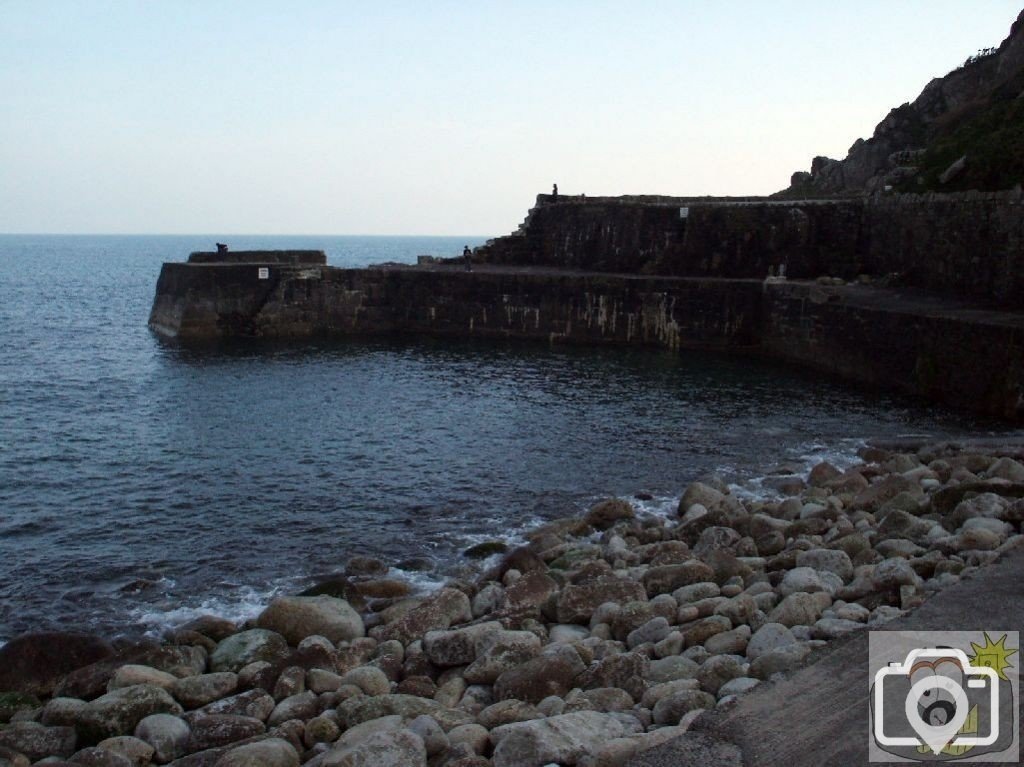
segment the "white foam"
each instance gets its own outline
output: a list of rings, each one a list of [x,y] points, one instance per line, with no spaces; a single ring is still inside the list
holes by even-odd
[[[180,605],[166,609],[161,609],[152,605],[141,605],[134,608],[130,613],[133,620],[146,628],[146,633],[157,635],[168,629],[174,628],[203,615],[212,615],[240,623],[255,618],[280,591],[278,586],[266,591],[260,591],[252,587],[244,586],[238,588],[234,594],[207,598],[195,605]]]

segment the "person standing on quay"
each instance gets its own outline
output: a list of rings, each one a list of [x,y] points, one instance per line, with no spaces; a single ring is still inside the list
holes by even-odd
[[[554,201],[557,201],[558,195],[558,186],[556,182],[554,185],[553,183],[552,197]]]
[[[472,252],[467,245],[464,246],[463,255],[466,272],[472,271]]]

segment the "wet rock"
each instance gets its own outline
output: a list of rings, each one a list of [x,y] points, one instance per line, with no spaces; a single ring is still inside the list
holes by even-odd
[[[211,670],[215,672],[237,672],[249,664],[260,661],[271,663],[288,657],[289,651],[287,640],[280,633],[260,628],[239,632],[221,641],[211,656],[210,661]]]
[[[389,694],[391,685],[389,679],[380,669],[372,666],[363,666],[352,670],[343,675],[340,680],[342,685],[354,685],[368,695],[373,696]]]
[[[61,678],[73,671],[113,656],[115,651],[112,645],[100,637],[82,634],[59,632],[40,632],[17,637],[0,648],[0,691],[13,691],[40,696],[47,696],[52,694]]]
[[[584,517],[584,521],[596,529],[605,530],[611,527],[618,521],[635,518],[635,511],[630,503],[622,499],[612,498],[600,502],[591,507]]]
[[[324,636],[331,642],[349,641],[365,635],[365,628],[361,617],[345,600],[325,595],[315,596],[276,597],[256,620],[257,627],[276,632],[285,638],[288,643],[296,645],[303,639],[312,635]]]
[[[197,632],[215,641],[219,642],[237,632],[238,628],[232,621],[212,615],[200,615],[184,624],[180,628],[181,630]]]

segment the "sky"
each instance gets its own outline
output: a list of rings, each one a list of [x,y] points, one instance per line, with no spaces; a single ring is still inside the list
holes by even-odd
[[[557,182],[563,194],[747,195],[771,193],[787,186],[792,171],[808,169],[814,155],[841,157],[858,137],[868,137],[890,108],[914,99],[928,81],[953,69],[980,48],[999,45],[1021,8],[1021,0],[743,0],[476,2],[218,1],[0,0],[0,233],[505,234],[517,227],[536,196]]]

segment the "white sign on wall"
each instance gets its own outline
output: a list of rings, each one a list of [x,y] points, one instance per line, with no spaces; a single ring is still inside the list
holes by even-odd
[[[680,219],[687,219],[689,212],[689,207],[679,207],[679,215]]]
[[[259,267],[258,270],[258,279],[263,280],[269,279],[269,268],[265,267]]]

